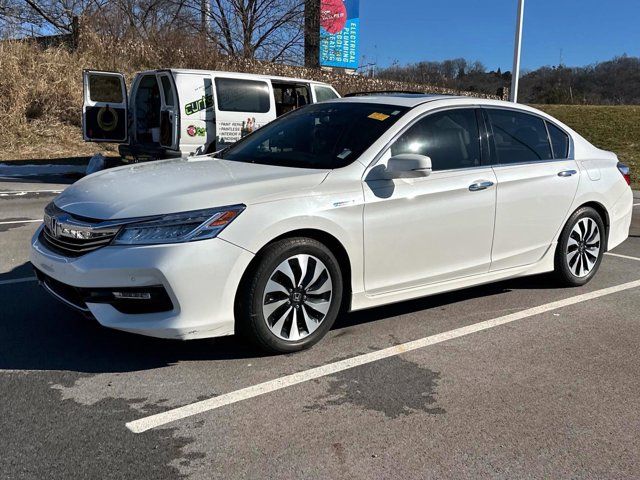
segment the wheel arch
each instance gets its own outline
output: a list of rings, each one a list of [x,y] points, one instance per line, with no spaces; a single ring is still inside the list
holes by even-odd
[[[343,311],[351,310],[352,276],[351,261],[346,249],[340,240],[333,235],[323,230],[312,228],[303,228],[289,231],[281,234],[267,242],[258,250],[244,272],[237,288],[234,301],[234,311],[237,304],[238,294],[257,264],[262,259],[262,254],[267,247],[278,241],[289,238],[303,237],[313,239],[325,245],[337,259],[343,279],[343,284],[344,288],[342,306]],[[235,320],[237,323],[237,312],[234,312]]]

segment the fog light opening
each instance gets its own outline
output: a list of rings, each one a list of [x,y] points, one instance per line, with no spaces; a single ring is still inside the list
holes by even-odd
[[[115,299],[124,300],[150,300],[152,296],[151,293],[145,292],[129,292],[113,291],[112,294]]]

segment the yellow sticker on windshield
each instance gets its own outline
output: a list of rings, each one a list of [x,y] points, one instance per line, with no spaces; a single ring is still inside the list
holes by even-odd
[[[377,112],[375,112],[371,114],[367,117],[369,118],[381,121],[383,121],[390,117],[389,116],[389,115]]]

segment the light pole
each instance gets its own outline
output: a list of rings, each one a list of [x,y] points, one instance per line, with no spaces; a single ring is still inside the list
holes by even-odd
[[[519,0],[516,26],[514,50],[514,55],[512,73],[512,77],[510,97],[511,101],[517,103],[520,66],[521,47],[522,41],[522,35],[524,11],[524,6],[525,0]]]

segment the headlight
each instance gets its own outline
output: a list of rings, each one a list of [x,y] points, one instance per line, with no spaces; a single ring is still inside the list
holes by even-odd
[[[173,243],[177,243],[214,238],[245,209],[245,205],[235,205],[233,206],[193,211],[171,214],[125,225],[114,240],[113,245],[139,245]]]

